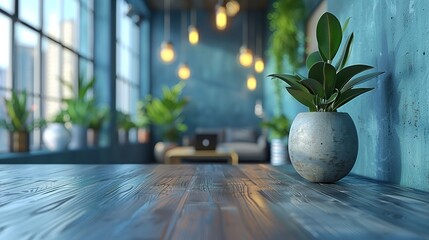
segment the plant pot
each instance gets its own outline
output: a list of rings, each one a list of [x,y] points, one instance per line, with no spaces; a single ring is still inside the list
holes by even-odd
[[[87,132],[87,143],[89,147],[98,147],[99,145],[99,130],[97,129],[88,129]]]
[[[290,162],[287,151],[286,144],[285,144],[283,139],[272,139],[271,142],[270,151],[271,159],[270,161],[272,165],[282,165]]]
[[[118,129],[118,143],[121,144],[128,144],[129,142],[129,131],[122,129]]]
[[[64,124],[58,123],[52,123],[48,125],[48,126],[43,132],[42,138],[44,144],[48,150],[55,151],[62,151],[67,149],[68,144],[69,144],[71,139],[71,135],[69,131],[65,128]]]
[[[83,149],[87,147],[87,128],[85,127],[86,126],[73,124],[71,128],[70,127],[71,135],[71,141],[69,145],[69,149],[74,150],[79,149]]]
[[[10,152],[28,152],[29,150],[29,133],[26,131],[20,131],[16,132],[9,132],[10,148]]]
[[[159,142],[155,144],[154,150],[154,154],[156,162],[160,163],[164,163],[164,156],[167,151],[177,146],[177,144],[173,142]]]
[[[139,143],[148,143],[150,139],[150,130],[146,128],[139,128],[137,132],[138,142]]]
[[[356,128],[352,119],[347,113],[329,112],[310,112],[298,114],[294,120],[291,127],[289,137],[289,153],[292,164],[296,171],[304,178],[312,182],[332,183],[339,180],[348,174],[351,170],[355,163],[358,151],[358,138]]]

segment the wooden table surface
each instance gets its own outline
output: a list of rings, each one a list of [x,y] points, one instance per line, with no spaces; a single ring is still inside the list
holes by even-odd
[[[268,165],[202,165],[0,165],[0,239],[221,239],[429,239],[429,193],[383,184],[355,176],[348,176],[336,184],[315,184],[307,182],[298,176],[291,167],[272,167]]]

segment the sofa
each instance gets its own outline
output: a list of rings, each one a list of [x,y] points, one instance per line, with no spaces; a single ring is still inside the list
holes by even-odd
[[[259,131],[253,128],[236,128],[226,127],[228,128],[214,129],[209,129],[197,128],[195,133],[216,133],[218,136],[218,141],[217,148],[226,148],[234,150],[238,154],[239,158],[239,162],[244,163],[253,163],[269,162],[267,142],[267,137],[263,134],[259,133]]]

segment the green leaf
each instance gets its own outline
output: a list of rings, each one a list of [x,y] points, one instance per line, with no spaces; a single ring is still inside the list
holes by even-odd
[[[333,93],[335,89],[336,79],[336,70],[332,65],[328,63],[324,63],[323,74],[323,83],[325,95],[325,99],[326,98],[330,97]]]
[[[375,72],[371,73],[358,77],[357,78],[350,81],[346,84],[344,86],[342,89],[343,92],[348,90],[349,89],[350,89],[357,85],[372,79],[384,73],[385,72]]]
[[[297,77],[292,75],[284,74],[271,74],[267,76],[279,79],[283,81],[288,84],[291,88],[298,90],[305,91],[303,92],[308,92],[307,88],[305,88],[299,81],[301,80]]]
[[[342,39],[342,32],[341,25],[337,18],[332,14],[326,11],[321,17],[318,22],[316,32],[317,41],[319,46],[319,51],[321,51],[326,58],[331,61],[335,56],[340,46]]]
[[[313,95],[309,93],[294,89],[290,87],[286,87],[287,91],[298,101],[304,105],[310,108],[314,108]]]
[[[308,71],[315,63],[319,62],[323,62],[323,60],[318,51],[316,51],[312,53],[307,57],[306,64]]]
[[[309,69],[308,78],[314,79],[318,81],[323,85],[323,78],[324,80],[323,74],[324,62],[317,62]]]
[[[351,65],[339,71],[337,75],[337,79],[336,88],[341,89],[342,89],[345,84],[352,78],[356,75],[362,72],[373,68],[372,66],[364,65]]]
[[[314,95],[317,95],[323,98],[324,96],[324,90],[322,84],[318,81],[314,79],[308,78],[310,79],[305,79],[300,82]]]
[[[350,21],[350,17],[348,18],[347,18],[343,25],[342,30],[343,33],[346,31]]]
[[[341,93],[339,99],[335,102],[333,111],[340,107],[347,103],[351,100],[364,93],[370,91],[374,89],[375,88],[358,88],[356,89],[350,89],[346,91]]]
[[[336,65],[335,66],[337,70],[339,70],[343,69],[348,60],[351,50],[351,48],[354,37],[353,32],[348,38],[346,41],[345,46],[345,47],[342,52],[338,60]]]

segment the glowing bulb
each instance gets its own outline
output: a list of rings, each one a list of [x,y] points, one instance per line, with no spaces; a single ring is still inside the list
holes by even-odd
[[[174,60],[175,56],[175,52],[173,46],[171,42],[166,42],[165,40],[161,45],[160,56],[162,61],[166,63],[170,63]]]
[[[199,41],[199,35],[198,31],[195,27],[191,25],[192,26],[189,26],[188,30],[189,32],[188,36],[189,42],[193,45],[197,44]]]
[[[247,79],[247,87],[250,91],[254,91],[255,90],[257,86],[257,82],[254,76],[253,75],[249,75]]]
[[[224,30],[226,27],[227,23],[227,19],[226,10],[224,6],[217,6],[216,11],[216,23],[217,29],[222,30]]]
[[[226,12],[228,16],[232,17],[234,16],[239,12],[240,8],[240,4],[235,0],[233,0],[229,1],[226,5]]]
[[[252,51],[246,47],[244,46],[243,45],[240,49],[239,57],[239,61],[242,66],[245,67],[249,67],[251,66],[253,62],[253,58]]]
[[[190,69],[187,64],[180,64],[178,71],[178,75],[180,79],[185,80],[189,78],[191,74],[191,73]]]
[[[264,63],[262,59],[258,57],[256,57],[255,61],[254,68],[257,73],[260,73],[264,71]]]

